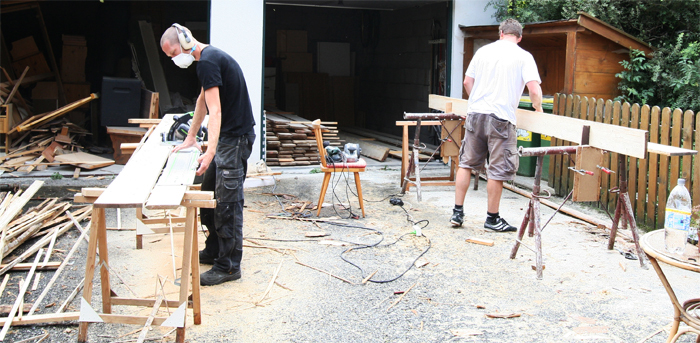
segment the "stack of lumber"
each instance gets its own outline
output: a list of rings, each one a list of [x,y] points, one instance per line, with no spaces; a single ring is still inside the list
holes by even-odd
[[[315,165],[320,163],[318,149],[310,120],[296,116],[287,112],[274,111],[276,112],[266,112],[266,162],[268,166],[296,166]],[[334,122],[322,122],[323,136],[323,141],[329,141],[331,145],[340,147],[344,143],[338,136],[337,126],[328,126],[338,124]]]
[[[392,157],[397,159],[401,159],[402,137],[386,133],[363,128],[351,127],[343,127],[343,131],[339,136],[349,142],[360,144],[361,150],[361,155],[370,158],[383,162],[388,157]],[[438,158],[440,154],[435,152],[439,146],[421,141],[421,144],[425,146],[418,158],[422,161],[426,161],[430,159],[430,155],[435,154],[434,158]],[[412,149],[414,136],[410,134],[408,150]]]

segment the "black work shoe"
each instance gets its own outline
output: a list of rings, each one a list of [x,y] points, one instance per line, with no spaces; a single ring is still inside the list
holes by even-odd
[[[200,264],[202,264],[213,265],[216,257],[214,257],[210,255],[204,250],[200,251],[199,252],[199,260]]]
[[[217,285],[229,281],[237,280],[241,278],[241,270],[233,273],[222,272],[215,269],[210,269],[209,271],[205,272],[200,275],[200,284],[203,286]]]
[[[484,227],[498,232],[504,232],[517,231],[517,228],[508,224],[503,218],[499,217],[496,221],[492,223],[487,220],[486,221],[484,225]]]
[[[452,227],[461,227],[463,222],[464,214],[463,210],[461,210],[453,209],[453,214],[450,220],[450,222],[452,225]]]

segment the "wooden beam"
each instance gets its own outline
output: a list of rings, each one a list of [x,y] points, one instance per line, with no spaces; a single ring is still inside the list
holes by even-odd
[[[648,135],[648,131],[589,121],[568,117],[520,109],[516,109],[517,127],[529,131],[556,137],[573,143],[580,144],[584,125],[590,126],[589,146],[622,154],[628,156],[646,159]],[[453,107],[460,102],[464,102],[468,100],[450,98],[453,103]],[[453,110],[458,115],[466,116],[466,113]]]
[[[97,94],[93,93],[90,96],[85,98],[66,105],[58,109],[48,113],[35,120],[28,123],[19,125],[11,130],[10,133],[17,132],[27,131],[39,125],[59,117],[66,114],[71,111],[97,98]]]

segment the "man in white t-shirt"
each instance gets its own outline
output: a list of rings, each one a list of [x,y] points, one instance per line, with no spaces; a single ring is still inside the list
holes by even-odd
[[[487,190],[488,197],[487,218],[484,227],[499,232],[516,231],[516,228],[508,224],[499,214],[500,200],[504,181],[513,180],[520,161],[517,152],[516,117],[514,113],[526,85],[535,111],[542,112],[542,92],[540,86],[541,81],[533,56],[518,46],[522,38],[522,26],[516,19],[509,19],[502,22],[499,27],[499,40],[480,48],[475,54],[466,71],[464,82],[464,86],[469,96],[469,109],[465,124],[465,134],[460,151],[459,167],[456,177],[455,206],[450,222],[455,227],[461,227],[464,216],[463,204],[470,183],[471,169],[481,170],[488,155],[489,160]]]

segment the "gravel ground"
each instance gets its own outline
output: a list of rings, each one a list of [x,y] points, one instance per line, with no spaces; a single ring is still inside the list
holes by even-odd
[[[363,226],[374,230],[335,225],[266,218],[266,214],[282,212],[277,198],[265,194],[273,191],[272,186],[246,190],[245,228],[246,246],[265,245],[279,250],[245,247],[241,280],[202,289],[203,324],[195,326],[188,311],[188,342],[252,342],[256,341],[295,342],[426,342],[451,341],[502,342],[639,342],[662,329],[645,342],[665,342],[672,313],[670,301],[652,268],[642,269],[637,261],[627,260],[619,252],[606,250],[607,236],[603,230],[562,214],[556,215],[543,234],[544,279],[536,280],[534,254],[522,246],[514,260],[508,258],[516,233],[493,233],[482,228],[486,210],[485,184],[482,180],[478,191],[469,190],[465,207],[467,216],[463,229],[451,229],[448,222],[454,200],[453,187],[424,187],[422,202],[417,203],[414,191],[403,197],[406,211],[390,204],[387,197],[399,191],[397,169],[372,169],[361,176],[367,217],[358,220],[348,219],[348,211],[323,208],[321,217],[339,216],[351,226]],[[168,235],[157,234],[144,237],[144,250],[134,250],[134,231],[109,231],[111,266],[127,281],[128,288],[113,277],[113,290],[121,296],[130,296],[129,288],[140,297],[154,296],[157,276],[167,277],[165,291],[169,299],[176,299]],[[302,171],[282,174],[273,192],[293,195],[290,199],[279,198],[286,205],[303,201],[317,201],[322,176]],[[13,328],[8,338],[13,342],[49,331],[51,342],[73,341],[77,336],[77,323]],[[135,334],[116,338],[139,328],[135,326],[90,324],[89,342],[111,342],[136,338]],[[86,244],[54,294],[43,303],[61,302],[83,275]],[[529,199],[505,190],[500,214],[516,227],[521,221]],[[689,298],[697,288],[698,275],[665,266],[667,274],[681,300]],[[353,213],[360,213],[356,198],[346,190],[344,178],[334,188],[342,203],[349,193]],[[429,249],[403,276],[392,282],[361,284],[362,279],[376,271],[371,281],[390,280],[404,273],[424,250]],[[406,214],[414,221],[429,220],[421,238],[407,233],[414,230]],[[19,273],[12,273],[14,283],[4,293],[2,304],[12,303]],[[73,230],[59,241],[59,248],[67,251],[78,235]],[[469,237],[494,240],[493,247],[464,242]],[[151,310],[116,307],[114,312],[147,314]],[[306,231],[326,231],[328,237],[310,239],[303,236]],[[353,243],[372,244],[382,240],[377,247],[349,250]],[[97,277],[92,308],[101,309]],[[177,254],[181,254],[182,233],[173,236]],[[616,248],[626,250],[632,248],[632,243],[619,238]],[[149,336],[166,334],[170,328],[155,327]],[[348,283],[296,262],[320,269],[354,283]],[[554,211],[542,206],[543,223]],[[115,221],[114,211],[108,213],[108,227]],[[687,334],[679,342],[690,342],[696,338]],[[327,239],[346,246],[319,243]],[[605,218],[591,209],[584,209],[589,214]],[[525,237],[524,244],[533,245],[533,238]],[[277,269],[276,283],[268,288]],[[343,261],[341,255],[362,269]],[[204,237],[200,232],[199,243],[203,247]],[[175,340],[172,333],[164,341]],[[422,175],[445,171],[431,170]],[[123,219],[133,214],[122,212]],[[330,190],[325,200],[331,202]]]

